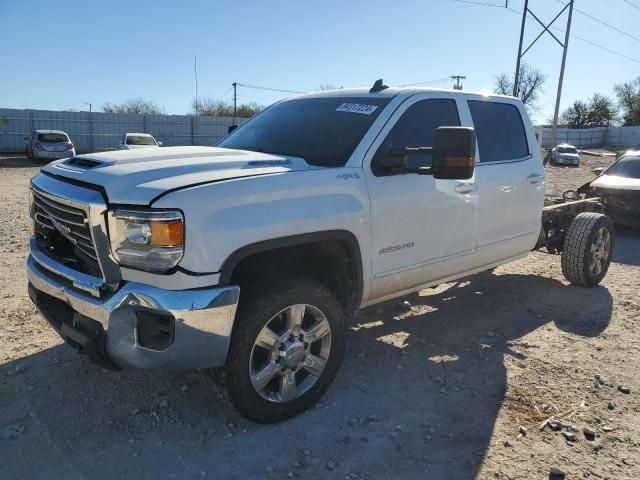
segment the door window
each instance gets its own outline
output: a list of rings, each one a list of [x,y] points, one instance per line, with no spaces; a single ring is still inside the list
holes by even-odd
[[[376,155],[404,154],[406,148],[417,147],[432,147],[433,145],[437,128],[443,126],[460,126],[460,120],[455,100],[449,99],[430,99],[417,102],[409,107],[395,124],[379,148]],[[372,167],[374,175],[381,176],[391,174],[388,170],[377,165],[374,160]],[[422,158],[420,165],[409,165],[409,167],[430,166],[430,156],[427,156],[426,164]]]
[[[474,124],[481,162],[511,161],[527,157],[529,153],[527,138],[520,112],[516,106],[506,103],[470,100],[468,103]]]

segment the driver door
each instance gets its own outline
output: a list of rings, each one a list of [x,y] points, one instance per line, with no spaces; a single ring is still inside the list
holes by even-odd
[[[467,109],[459,107],[457,98],[447,93],[413,95],[399,107],[378,136],[364,159],[364,171],[370,195],[371,207],[372,268],[373,276],[368,300],[378,299],[471,269],[476,245],[477,217],[477,197],[475,189],[475,176],[468,180],[436,180],[431,176],[412,173],[392,173],[377,165],[376,155],[400,151],[407,147],[432,147],[437,128],[443,126],[472,126]]]

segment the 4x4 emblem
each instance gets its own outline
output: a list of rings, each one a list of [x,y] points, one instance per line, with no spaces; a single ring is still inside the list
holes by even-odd
[[[71,236],[72,232],[70,228],[62,224],[51,217],[48,217],[52,224],[59,233],[68,240],[75,246],[78,244],[77,240]]]

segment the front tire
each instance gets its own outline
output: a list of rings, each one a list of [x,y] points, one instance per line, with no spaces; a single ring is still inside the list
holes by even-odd
[[[236,319],[226,366],[226,380],[229,396],[236,409],[247,418],[260,423],[273,423],[285,420],[301,413],[313,405],[325,392],[335,377],[344,355],[344,311],[336,296],[325,285],[311,278],[299,276],[286,276],[244,288]]]
[[[611,219],[605,215],[596,213],[581,213],[575,217],[566,232],[561,259],[563,273],[566,279],[573,284],[586,287],[591,287],[599,284],[606,274],[610,264],[615,242],[615,233]]]

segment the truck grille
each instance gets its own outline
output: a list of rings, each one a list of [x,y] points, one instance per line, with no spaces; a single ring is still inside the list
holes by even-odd
[[[86,212],[81,209],[66,205],[41,194],[37,190],[33,190],[33,198],[32,213],[35,224],[36,239],[42,251],[59,262],[73,269],[96,276],[101,276],[100,268],[87,217]]]

